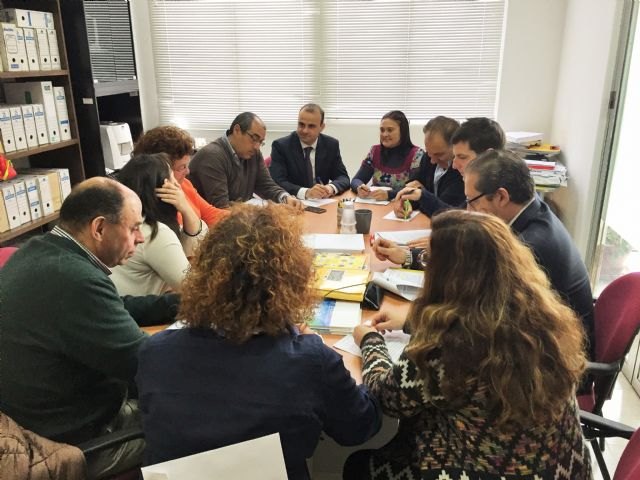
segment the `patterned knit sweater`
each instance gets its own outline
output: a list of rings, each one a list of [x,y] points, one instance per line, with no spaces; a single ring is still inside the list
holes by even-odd
[[[497,479],[514,477],[528,479],[591,479],[589,455],[584,442],[574,401],[567,401],[559,420],[527,428],[515,428],[511,431],[500,430],[489,414],[487,385],[469,385],[468,395],[454,406],[444,398],[441,390],[442,380],[446,373],[437,353],[432,356],[426,371],[420,371],[404,352],[396,364],[392,363],[382,336],[372,332],[363,339],[362,345],[364,382],[379,399],[384,413],[400,420],[399,431],[391,442],[373,454],[369,466],[372,479],[400,478],[408,480],[414,478],[446,480],[451,479]]]

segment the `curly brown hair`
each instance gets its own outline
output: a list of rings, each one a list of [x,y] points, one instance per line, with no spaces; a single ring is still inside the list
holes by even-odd
[[[498,217],[458,210],[452,210],[433,217],[431,242],[431,258],[426,272],[424,289],[413,305],[408,318],[414,335],[406,353],[420,367],[424,367],[434,354],[440,354],[446,374],[442,384],[444,397],[454,406],[462,405],[468,397],[472,385],[486,386],[490,412],[499,424],[528,426],[549,422],[562,412],[564,403],[571,397],[585,367],[584,334],[581,323],[573,312],[551,288],[547,276],[538,266],[530,249],[521,242]]]
[[[185,320],[188,327],[201,328],[212,328],[223,332],[227,339],[235,343],[242,343],[258,332],[275,336],[291,330],[293,325],[301,323],[311,315],[317,297],[313,288],[312,253],[302,242],[302,224],[289,208],[275,205],[260,207],[242,204],[232,206],[229,214],[214,226],[200,244],[183,285],[179,317]]]
[[[146,154],[165,153],[169,156],[171,163],[181,159],[186,155],[191,155],[194,150],[194,139],[188,132],[180,128],[173,126],[159,126],[147,131],[139,138],[134,147],[133,155]]]

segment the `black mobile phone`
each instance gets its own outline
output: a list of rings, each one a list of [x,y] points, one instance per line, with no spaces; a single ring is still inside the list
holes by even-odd
[[[318,207],[312,206],[307,206],[306,205],[305,210],[310,212],[319,214],[327,212],[326,211],[326,209]]]

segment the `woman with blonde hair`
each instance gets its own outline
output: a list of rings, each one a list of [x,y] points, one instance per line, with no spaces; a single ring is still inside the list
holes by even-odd
[[[305,459],[311,457],[323,431],[342,445],[355,445],[363,442],[379,430],[381,419],[378,405],[366,388],[355,384],[338,353],[323,344],[321,337],[298,327],[312,314],[316,299],[313,287],[312,254],[303,244],[300,220],[289,209],[273,205],[261,207],[240,204],[231,207],[231,214],[214,226],[200,246],[183,286],[179,316],[187,328],[161,332],[150,338],[140,350],[137,380],[146,441],[147,462],[152,464],[279,432],[289,479],[309,479]]]
[[[359,326],[353,334],[363,352],[363,381],[379,399],[384,413],[400,419],[399,433],[382,449],[357,452],[345,463],[344,478],[373,479],[399,478],[408,479],[464,478],[495,479],[515,477],[529,479],[566,478],[576,479],[591,478],[589,455],[584,443],[575,405],[575,389],[585,366],[584,340],[581,322],[551,289],[545,273],[538,267],[532,254],[498,217],[462,211],[449,211],[433,217],[431,257],[425,272],[424,290],[413,304],[407,319],[412,338],[397,364],[391,363],[382,335],[376,330],[401,326],[402,321],[394,315],[381,312],[372,322],[373,327]]]

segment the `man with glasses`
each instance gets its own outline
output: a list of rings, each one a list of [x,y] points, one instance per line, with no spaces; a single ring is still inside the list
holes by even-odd
[[[450,170],[456,171],[464,177],[466,166],[480,154],[490,149],[503,149],[505,144],[505,135],[503,130],[497,122],[485,117],[477,117],[469,119],[450,135],[451,153],[452,162]],[[412,208],[416,208],[429,216],[438,211],[449,208],[464,208],[465,204],[460,197],[446,197],[442,195],[436,195],[422,188],[415,188],[415,185],[408,184],[406,188],[400,191],[396,197],[397,201],[394,210],[397,216],[403,214],[401,206],[406,198],[412,202]],[[430,146],[426,144],[427,136],[425,136],[425,143],[428,152]],[[427,129],[429,123],[424,127]]]
[[[266,128],[261,119],[254,113],[245,112],[238,115],[224,135],[198,151],[191,160],[189,178],[199,193],[210,203],[219,208],[228,208],[230,203],[236,201],[248,201],[255,193],[263,199],[291,205],[302,209],[302,205],[296,198],[291,196],[273,181],[264,163],[260,148],[264,143]]]
[[[534,183],[526,163],[514,153],[504,150],[491,150],[480,155],[466,167],[464,178],[467,209],[495,215],[507,223],[523,242],[531,248],[539,264],[547,274],[552,286],[571,307],[582,320],[590,343],[589,350],[593,354],[593,298],[586,268],[569,234],[562,223],[544,202],[535,194]]]
[[[270,173],[275,181],[292,195],[300,199],[312,199],[327,198],[342,193],[350,187],[350,180],[345,166],[342,160],[338,141],[334,138],[321,133],[325,127],[323,110],[318,104],[308,103],[301,108],[298,115],[298,126],[296,131],[285,137],[275,140],[272,145]]]

